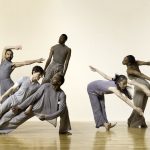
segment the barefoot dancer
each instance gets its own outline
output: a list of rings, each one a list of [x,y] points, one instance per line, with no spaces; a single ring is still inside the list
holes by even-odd
[[[108,122],[106,113],[105,108],[105,103],[104,94],[110,94],[114,93],[116,95],[125,102],[131,107],[135,110],[141,115],[143,115],[143,114],[142,110],[134,106],[132,102],[130,101],[131,97],[128,91],[127,90],[127,78],[123,75],[115,75],[117,76],[113,79],[97,69],[93,67],[90,67],[92,71],[97,72],[103,77],[109,81],[103,80],[99,80],[89,83],[87,89],[89,96],[93,112],[96,125],[96,128],[98,128],[101,126],[103,126],[108,130],[116,125],[117,124],[112,124]]]

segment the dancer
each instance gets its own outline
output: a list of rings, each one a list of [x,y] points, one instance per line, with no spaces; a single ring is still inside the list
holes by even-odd
[[[10,87],[14,85],[14,83],[11,78],[11,76],[10,78],[12,72],[15,68],[23,66],[28,65],[35,63],[41,63],[45,60],[42,58],[34,60],[30,60],[21,62],[12,62],[13,56],[13,51],[11,50],[19,50],[23,48],[20,46],[9,46],[11,47],[7,47],[3,50],[1,63],[0,66],[0,95],[3,95]]]
[[[64,92],[60,88],[60,87],[64,82],[64,77],[60,74],[58,73],[54,75],[51,81],[51,83],[46,83],[41,86],[36,92],[19,105],[12,108],[13,112],[17,114],[19,112],[21,112],[10,120],[10,121],[6,123],[2,126],[0,126],[0,133],[8,133],[14,130],[15,129],[24,122],[35,115],[40,119],[43,120],[48,120],[55,119],[53,125],[56,126],[57,124],[55,117],[56,118],[60,116],[60,124],[59,133],[62,134],[70,134],[69,130],[71,130],[70,120],[69,118],[68,111],[66,103],[66,96]],[[32,104],[33,106],[32,113],[28,113],[28,115],[24,113],[25,109]]]
[[[66,42],[68,38],[66,34],[62,34],[59,39],[59,44],[56,45],[51,48],[50,52],[49,57],[46,63],[44,71],[45,70],[46,72],[45,77],[43,79],[42,83],[49,83],[51,78],[52,78],[55,73],[60,72],[65,76],[67,68],[68,68],[69,61],[71,56],[71,49],[67,46],[65,45],[65,41]],[[52,59],[53,57],[53,61],[51,61]]]
[[[32,75],[30,77],[26,76],[22,77],[7,91],[0,97],[0,102],[4,99],[4,101],[2,103],[0,106],[0,125],[4,124],[7,121],[11,119],[14,115],[10,109],[11,109],[11,107],[15,106],[21,103],[28,97],[34,93],[40,86],[40,83],[39,85],[38,81],[44,74],[44,70],[39,66],[34,66],[32,70]],[[6,100],[3,98],[8,97]],[[13,94],[9,97],[7,96],[11,95],[9,94]],[[13,92],[16,91],[15,93]]]
[[[150,65],[150,62],[139,61],[135,59],[136,58],[132,55],[128,55],[123,59],[122,63],[127,66],[127,74],[129,78],[130,79],[137,82],[137,83],[142,85],[146,89],[150,89],[150,85],[148,81],[145,80],[149,80],[150,82],[150,77],[149,77],[141,72],[139,68],[139,66],[144,65]],[[134,95],[133,99],[134,105],[141,108],[144,113],[144,111],[147,103],[148,97],[146,94],[146,91],[148,91],[148,90],[144,91],[143,89],[136,85],[134,87]],[[148,127],[147,126],[144,116],[140,116],[137,112],[133,110],[133,111],[130,116],[128,120],[128,127],[139,128],[139,127],[144,128]]]
[[[21,50],[22,48],[22,46],[20,45],[16,45],[18,46],[8,46],[4,47],[2,54],[1,62],[5,60],[6,58],[6,51],[11,50]]]
[[[116,75],[116,77],[114,79],[108,76],[99,70],[91,66],[90,67],[92,71],[97,72],[103,77],[109,81],[101,80],[97,80],[88,84],[87,90],[89,95],[90,100],[93,112],[96,125],[96,128],[103,126],[108,130],[116,125],[117,124],[112,124],[108,122],[106,113],[105,108],[105,101],[104,94],[110,94],[114,93],[116,95],[122,100],[126,103],[136,111],[142,116],[143,114],[142,110],[134,105],[131,101],[130,102],[131,97],[127,89],[127,78],[123,75]]]

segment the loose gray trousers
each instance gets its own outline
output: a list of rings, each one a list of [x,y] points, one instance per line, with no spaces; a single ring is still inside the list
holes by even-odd
[[[59,72],[62,73],[63,73],[64,65],[57,63],[55,63],[54,61],[50,64],[49,65],[46,70],[45,75],[45,76],[42,81],[42,84],[46,83],[50,83],[50,81],[55,74]]]
[[[13,131],[14,130],[26,121],[36,115],[35,113],[34,115],[34,111],[32,114],[28,115],[25,114],[24,111],[19,114],[16,117],[15,114],[10,110],[4,117],[4,122],[6,123],[2,124],[1,122],[0,129],[0,133],[8,133]],[[68,112],[67,106],[65,110],[64,111],[62,115],[61,113],[60,120],[59,132],[66,132],[72,129],[71,128]],[[0,121],[3,122],[3,120]],[[12,118],[11,120],[9,119]],[[7,119],[7,123],[6,121]]]
[[[134,89],[134,93],[133,100],[134,104],[136,107],[140,107],[143,111],[144,113],[144,109],[145,110],[148,98],[146,94],[137,87],[135,85]],[[128,127],[134,128],[138,128],[140,126],[144,128],[148,127],[147,126],[146,122],[144,117],[140,115],[134,110],[133,110],[129,118],[128,119]],[[150,85],[149,82],[146,81],[146,80],[138,78],[131,78],[137,81],[136,82],[140,83],[146,86],[150,89]]]
[[[108,123],[106,112],[105,107],[105,102],[104,95],[98,95],[94,93],[92,93],[91,94],[90,89],[88,89],[88,93],[90,100],[93,112],[95,122],[96,126],[96,128],[100,128],[99,127],[104,125],[104,123]]]

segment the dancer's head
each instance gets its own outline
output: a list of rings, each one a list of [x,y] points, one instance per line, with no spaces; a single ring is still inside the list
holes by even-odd
[[[40,66],[34,66],[32,70],[32,81],[38,81],[42,76],[43,78],[44,73],[45,73],[42,67]]]
[[[65,79],[64,80],[64,76],[60,73],[56,73],[51,80],[52,85],[54,86],[56,90],[58,90],[62,84],[63,84]]]
[[[116,85],[118,90],[123,93],[130,99],[132,99],[130,94],[127,89],[127,77],[123,75],[115,75],[115,78],[113,78],[113,82],[114,81]]]
[[[127,86],[127,77],[123,75],[115,75],[115,79],[114,77],[113,79],[115,82],[118,88],[119,87],[121,89],[125,89]]]
[[[134,56],[133,55],[129,55],[125,57],[124,58],[122,62],[123,65],[132,65],[136,64],[136,61]]]
[[[13,58],[13,51],[10,49],[6,49],[4,56],[4,60],[5,59],[9,61],[11,61]]]
[[[66,42],[68,38],[66,34],[62,34],[59,38],[59,44],[65,44],[65,42]]]

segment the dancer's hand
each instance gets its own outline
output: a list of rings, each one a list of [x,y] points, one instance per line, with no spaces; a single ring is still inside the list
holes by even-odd
[[[91,71],[96,72],[97,72],[97,69],[91,66],[89,66],[91,70]]]
[[[20,45],[18,45],[14,47],[16,48],[14,49],[18,50],[22,50],[22,46]]]
[[[21,109],[17,106],[12,106],[12,108],[11,108],[13,112],[13,113],[17,114],[21,112]]]
[[[142,116],[144,116],[144,114],[141,108],[137,107],[134,109]]]
[[[39,63],[44,63],[42,62],[46,59],[41,58],[39,60],[38,58],[36,62]]]
[[[33,105],[30,105],[24,112],[25,115],[31,115],[32,113],[32,111]]]
[[[42,122],[43,121],[45,120],[45,115],[40,115],[39,118]]]
[[[115,127],[117,123],[118,122],[114,123],[104,123],[104,127],[106,128],[106,131],[109,131],[111,127],[112,128]]]

